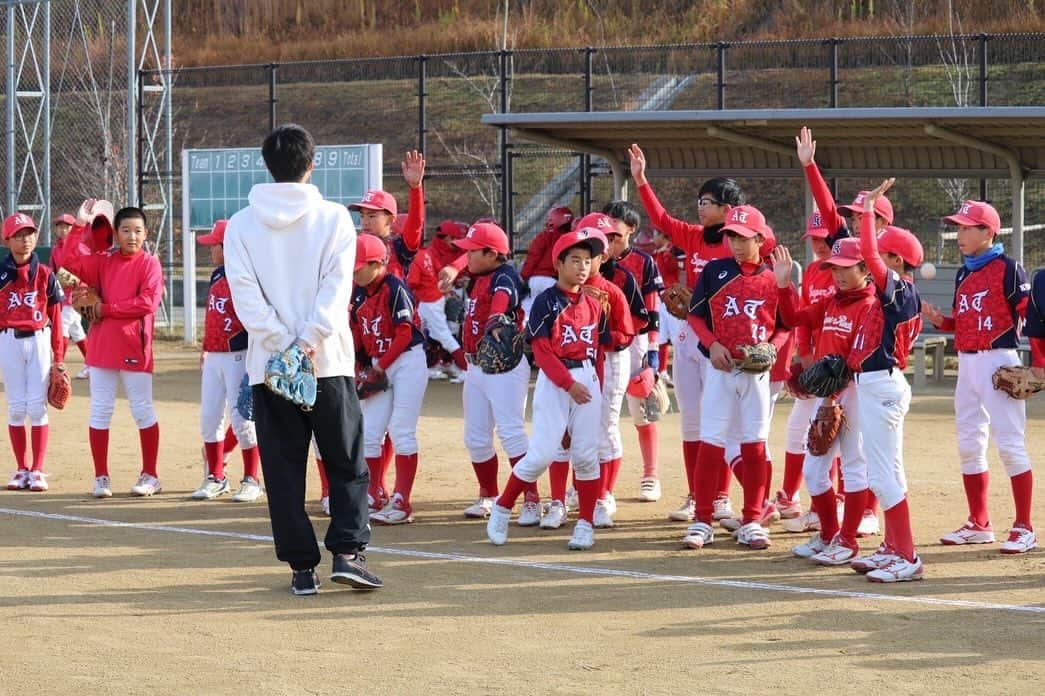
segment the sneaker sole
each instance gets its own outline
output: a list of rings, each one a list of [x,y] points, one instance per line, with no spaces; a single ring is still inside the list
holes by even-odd
[[[393,526],[413,523],[414,519],[412,515],[400,520],[390,520],[373,517],[371,519],[378,524],[384,526]]]
[[[1036,543],[1026,548],[1020,549],[1007,548],[1003,547],[1000,549],[1000,553],[1008,555],[1016,555],[1029,552],[1037,548]]]
[[[681,542],[683,547],[688,549],[699,550],[707,546],[709,546],[714,542],[696,541],[689,541],[686,537]]]
[[[819,558],[813,557],[811,560],[819,565],[831,567],[844,565],[852,562],[852,556],[843,560],[837,560],[825,558]]]
[[[259,495],[251,497],[241,497],[233,495],[230,499],[232,502],[241,503],[247,503],[256,502],[261,497],[261,493]]]
[[[877,578],[868,576],[868,581],[873,583],[890,584],[900,582],[919,581],[923,579],[923,573],[918,573],[918,574],[905,578],[896,578],[896,577],[888,579]]]
[[[535,521],[529,521],[525,522],[517,520],[516,524],[520,527],[534,527],[539,526],[540,523],[539,520]]]
[[[99,494],[95,493],[91,494],[93,498],[98,499],[102,499],[111,498],[113,495],[111,491],[110,491]]]
[[[673,512],[668,514],[667,518],[672,521],[681,522],[691,522],[695,519],[694,515],[688,515],[681,513]]]
[[[478,514],[465,512],[463,517],[470,519],[489,519],[489,513],[482,514]]]
[[[654,502],[659,501],[661,496],[656,496],[656,497],[648,495],[640,495],[637,501],[645,503]]]
[[[569,543],[568,546],[568,550],[575,551],[583,551],[592,549],[594,544],[590,545],[584,545]]]
[[[140,497],[150,497],[163,491],[161,489],[157,489],[149,492],[137,492],[132,490],[131,493],[133,496]]]
[[[383,582],[375,583],[366,579],[359,575],[348,573],[339,573],[330,575],[330,580],[335,583],[349,586],[355,589],[366,590],[373,590],[383,587]]]
[[[771,545],[770,541],[759,540],[757,541],[753,541],[746,543],[737,541],[740,546],[744,546],[752,550],[763,550],[768,549]]]
[[[566,521],[555,525],[547,524],[540,524],[539,527],[541,529],[553,530],[561,528]]]
[[[957,541],[952,539],[941,538],[940,541],[941,545],[950,546],[957,546],[975,544],[988,544],[996,542],[996,538],[968,540]]]

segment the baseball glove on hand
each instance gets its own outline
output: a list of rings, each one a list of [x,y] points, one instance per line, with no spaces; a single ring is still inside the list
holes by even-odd
[[[670,398],[663,380],[658,375],[655,379],[654,388],[645,399],[643,404],[646,418],[651,423],[659,421],[662,415],[670,411]]]
[[[593,298],[600,303],[604,315],[608,317],[610,312],[610,308],[609,293],[601,288],[589,285],[582,285],[582,292]]]
[[[794,362],[790,367],[790,375],[786,382],[786,387],[789,393],[796,399],[806,399],[815,398],[813,394],[809,393],[801,384],[801,376],[804,372],[804,368],[800,362]]]
[[[762,373],[770,370],[776,362],[777,353],[776,348],[772,343],[762,342],[752,346],[739,346],[739,350],[743,355],[742,359],[734,360],[735,367],[740,371],[752,373]]]
[[[240,384],[236,405],[236,410],[246,421],[254,421],[254,405],[252,388],[249,381],[249,375],[245,374]]]
[[[685,320],[688,316],[692,293],[687,287],[680,283],[675,284],[663,292],[661,297],[667,311],[674,317]]]
[[[357,394],[360,399],[365,399],[389,389],[390,385],[385,371],[378,368],[365,368],[356,374],[355,383]]]
[[[314,365],[311,359],[298,344],[294,343],[283,352],[272,355],[266,365],[264,384],[273,392],[299,406],[305,411],[309,411],[314,406],[317,394],[317,382]]]
[[[810,427],[807,436],[807,452],[814,456],[821,456],[826,455],[845,423],[844,411],[842,406],[832,403],[826,403],[820,406],[814,418],[810,423]]]
[[[71,395],[71,380],[63,364],[52,365],[50,372],[48,390],[47,394],[48,398],[48,403],[53,407],[60,410],[64,409]]]
[[[79,286],[82,282],[80,278],[63,268],[59,268],[55,275],[60,285],[64,289],[73,288]]]
[[[485,333],[478,347],[476,361],[485,374],[498,374],[507,372],[515,368],[522,359],[524,340],[516,325],[506,315],[498,315],[488,320]]]
[[[1030,368],[1021,366],[1004,366],[997,369],[992,376],[992,381],[994,388],[1005,392],[1014,399],[1021,400],[1027,400],[1037,393],[1045,389],[1045,380],[1035,376]]]
[[[819,359],[801,373],[798,379],[801,386],[810,394],[817,397],[829,398],[834,396],[845,389],[852,378],[852,373],[841,355],[832,354]]]
[[[100,317],[96,316],[95,312],[95,308],[101,301],[100,295],[95,288],[85,287],[81,286],[74,289],[71,296],[73,308],[79,313],[93,323],[99,321]]]

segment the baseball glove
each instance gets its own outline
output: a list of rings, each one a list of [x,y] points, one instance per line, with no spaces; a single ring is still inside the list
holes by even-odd
[[[845,389],[853,376],[842,355],[832,354],[819,359],[801,373],[797,379],[804,390],[813,396],[827,398],[832,397]]]
[[[740,371],[752,373],[761,373],[769,371],[776,362],[777,353],[776,348],[772,343],[762,342],[752,346],[739,346],[739,350],[743,355],[742,359],[734,360],[735,367]]]
[[[64,409],[71,395],[71,380],[63,364],[52,365],[50,372],[48,390],[47,394],[48,402],[51,406],[59,410]]]
[[[365,399],[388,389],[390,385],[385,371],[378,368],[365,368],[356,374],[355,383],[357,394],[360,399]]]
[[[305,411],[309,411],[314,406],[317,394],[317,382],[314,365],[311,359],[298,344],[294,343],[284,351],[271,356],[266,365],[264,382],[271,391],[299,406]]]
[[[807,452],[814,456],[821,456],[826,455],[845,423],[844,411],[842,406],[832,403],[826,404],[820,406],[814,418],[810,423],[810,427],[807,436]]]
[[[581,289],[586,294],[600,303],[604,315],[608,317],[610,312],[610,308],[609,293],[603,289],[590,285],[583,285]]]
[[[79,286],[82,282],[80,278],[63,268],[59,268],[55,275],[60,285],[64,289],[73,288]]]
[[[236,410],[246,421],[254,421],[254,405],[252,388],[249,381],[249,375],[245,374],[240,384],[236,405]]]
[[[498,374],[507,372],[515,368],[522,359],[524,340],[516,325],[506,315],[498,315],[487,322],[485,334],[478,346],[476,361],[485,374]]]
[[[805,370],[800,362],[794,362],[790,367],[790,375],[786,382],[786,387],[789,393],[796,399],[805,399],[816,398],[810,393],[802,386],[800,377]]]
[[[72,305],[75,310],[93,323],[99,321],[100,317],[95,315],[95,306],[102,301],[98,292],[95,288],[81,286],[74,288],[71,295]]]
[[[683,320],[687,319],[689,312],[689,308],[692,296],[692,291],[679,282],[675,284],[663,292],[661,297],[666,309],[671,315]]]
[[[1005,392],[1014,399],[1021,400],[1027,400],[1037,393],[1045,389],[1045,380],[1035,376],[1030,368],[1021,366],[1004,366],[997,369],[992,376],[992,381],[994,388]]]
[[[659,421],[662,415],[669,412],[670,408],[670,401],[664,381],[658,376],[655,381],[654,388],[644,400],[643,405],[645,412],[646,420],[652,423]]]

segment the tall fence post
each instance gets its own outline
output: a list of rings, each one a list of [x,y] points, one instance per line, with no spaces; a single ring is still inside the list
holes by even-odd
[[[839,104],[838,48],[840,42],[838,38],[834,37],[828,40],[829,50],[829,70],[830,74],[829,93],[829,104],[830,108],[838,108]]]
[[[514,238],[514,232],[509,225],[510,216],[510,178],[509,169],[511,165],[509,154],[508,131],[507,127],[501,126],[499,130],[499,138],[501,177],[501,209],[500,214],[501,222],[511,242]],[[506,49],[499,52],[499,72],[500,94],[499,108],[501,113],[507,113],[509,106],[509,53]]]
[[[426,151],[426,135],[427,131],[426,112],[426,99],[427,95],[426,86],[426,72],[427,56],[422,54],[418,56],[418,149],[423,156]]]
[[[591,166],[591,156],[584,154],[581,158],[580,188],[581,198],[581,214],[587,214],[591,207],[591,181],[592,177]],[[585,112],[593,112],[593,57],[596,49],[587,46],[584,50],[584,94]]]
[[[717,98],[717,107],[720,111],[726,108],[726,84],[725,80],[726,74],[726,54],[729,44],[724,42],[720,42],[716,44],[717,56],[717,80],[716,84]]]
[[[979,44],[978,48],[979,76],[979,88],[980,106],[984,107],[988,105],[988,90],[987,86],[988,78],[987,47],[987,42],[989,38],[987,34],[982,33],[977,36]],[[980,200],[987,200],[989,195],[988,188],[988,181],[985,179],[980,179]]]
[[[139,71],[137,75],[137,85],[138,101],[136,111],[137,128],[136,151],[137,162],[139,163],[137,170],[137,183],[138,201],[144,204],[144,185],[145,173],[144,150],[144,140],[146,136],[144,122],[144,93],[145,71]]]
[[[269,112],[269,133],[276,129],[277,116],[276,76],[278,64],[271,63],[266,66],[268,73],[268,86],[269,94],[268,98]]]

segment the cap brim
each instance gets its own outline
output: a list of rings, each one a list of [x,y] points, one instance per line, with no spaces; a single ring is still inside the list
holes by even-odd
[[[722,232],[734,232],[746,238],[752,238],[762,233],[762,231],[739,225],[727,225],[722,228]]]
[[[453,240],[453,244],[460,249],[469,250],[474,250],[488,248],[493,248],[481,243],[474,239],[467,238],[460,238],[462,239]]]
[[[853,259],[846,257],[830,257],[821,263],[825,266],[852,267],[864,261],[862,259]]]
[[[815,229],[813,230],[808,230],[802,237],[802,239],[815,238],[822,239],[826,239],[830,234],[827,229]]]
[[[350,211],[371,210],[375,210],[384,211],[393,214],[388,209],[382,206],[368,203],[354,203],[347,206]]]
[[[958,226],[963,226],[990,227],[982,222],[961,214],[955,214],[942,218],[943,222]]]
[[[356,260],[354,267],[354,271],[358,271],[369,263],[371,261],[363,259],[365,260]]]
[[[4,238],[6,241],[21,231],[26,229],[30,229],[34,231],[38,231],[38,228],[34,225],[29,224],[25,224],[15,228],[9,232],[4,234]]]

